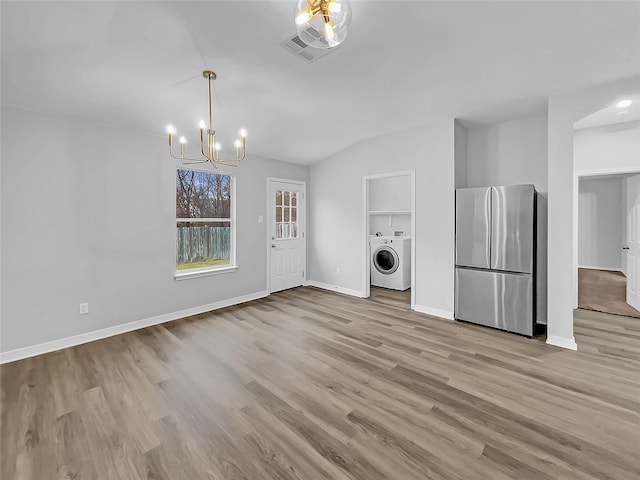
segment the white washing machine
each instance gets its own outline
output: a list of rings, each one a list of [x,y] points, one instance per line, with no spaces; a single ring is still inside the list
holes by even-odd
[[[373,236],[370,239],[371,267],[371,285],[398,290],[405,290],[411,287],[411,237]]]

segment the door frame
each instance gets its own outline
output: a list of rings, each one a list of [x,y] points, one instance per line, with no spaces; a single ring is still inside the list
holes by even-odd
[[[622,168],[617,168],[577,171],[574,172],[573,187],[573,274],[573,287],[574,293],[573,306],[574,310],[578,308],[578,260],[579,230],[578,226],[579,206],[579,180],[594,177],[606,175],[623,175],[627,174],[632,175],[640,173],[640,167],[635,168],[624,167]]]
[[[266,289],[267,295],[271,295],[271,233],[270,229],[272,222],[272,216],[273,212],[271,206],[271,182],[281,182],[301,186],[303,206],[302,210],[304,215],[302,232],[303,236],[303,242],[304,248],[302,266],[304,274],[302,286],[307,285],[307,240],[308,236],[306,235],[307,227],[307,216],[308,210],[307,208],[306,181],[273,177],[267,177],[266,206],[267,210],[266,219],[266,256]]]
[[[363,175],[363,194],[363,223],[362,238],[363,252],[362,256],[364,265],[362,277],[362,298],[370,298],[370,278],[371,264],[369,240],[370,221],[369,208],[369,181],[377,179],[401,176],[410,176],[411,188],[411,303],[410,308],[415,311],[416,300],[415,283],[416,273],[416,238],[415,233],[416,229],[415,208],[415,170],[406,170],[379,174]]]

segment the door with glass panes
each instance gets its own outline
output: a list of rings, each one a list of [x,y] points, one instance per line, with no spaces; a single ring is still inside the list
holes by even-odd
[[[305,202],[305,182],[270,180],[270,189],[269,205],[270,213],[270,293],[299,286],[303,284],[305,277],[306,252],[305,247]]]

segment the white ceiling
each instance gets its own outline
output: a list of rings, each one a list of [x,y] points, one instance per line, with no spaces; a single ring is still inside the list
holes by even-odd
[[[640,93],[633,95],[625,95],[613,100],[610,105],[585,117],[574,124],[574,129],[582,129],[629,122],[640,120]],[[622,100],[631,100],[633,103],[627,107],[617,107],[617,103]],[[640,92],[640,84],[638,88]]]
[[[206,82],[201,76],[202,69],[216,70],[214,126],[223,145],[230,145],[240,127],[249,129],[248,150],[256,155],[309,165],[361,140],[393,131],[426,125],[435,118],[460,118],[471,124],[483,124],[545,112],[547,95],[640,75],[640,2],[612,2],[354,1],[350,35],[340,48],[313,64],[306,64],[277,45],[294,32],[293,11],[296,1],[231,1],[199,2],[1,2],[2,103],[11,106],[67,114],[156,134],[161,138],[169,122],[195,142],[198,121],[206,116]]]

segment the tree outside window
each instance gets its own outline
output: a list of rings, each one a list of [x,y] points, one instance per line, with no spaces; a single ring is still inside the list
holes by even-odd
[[[233,178],[229,175],[192,170],[178,169],[176,176],[176,267],[178,271],[195,269],[223,267],[231,265],[233,231],[232,218]]]

